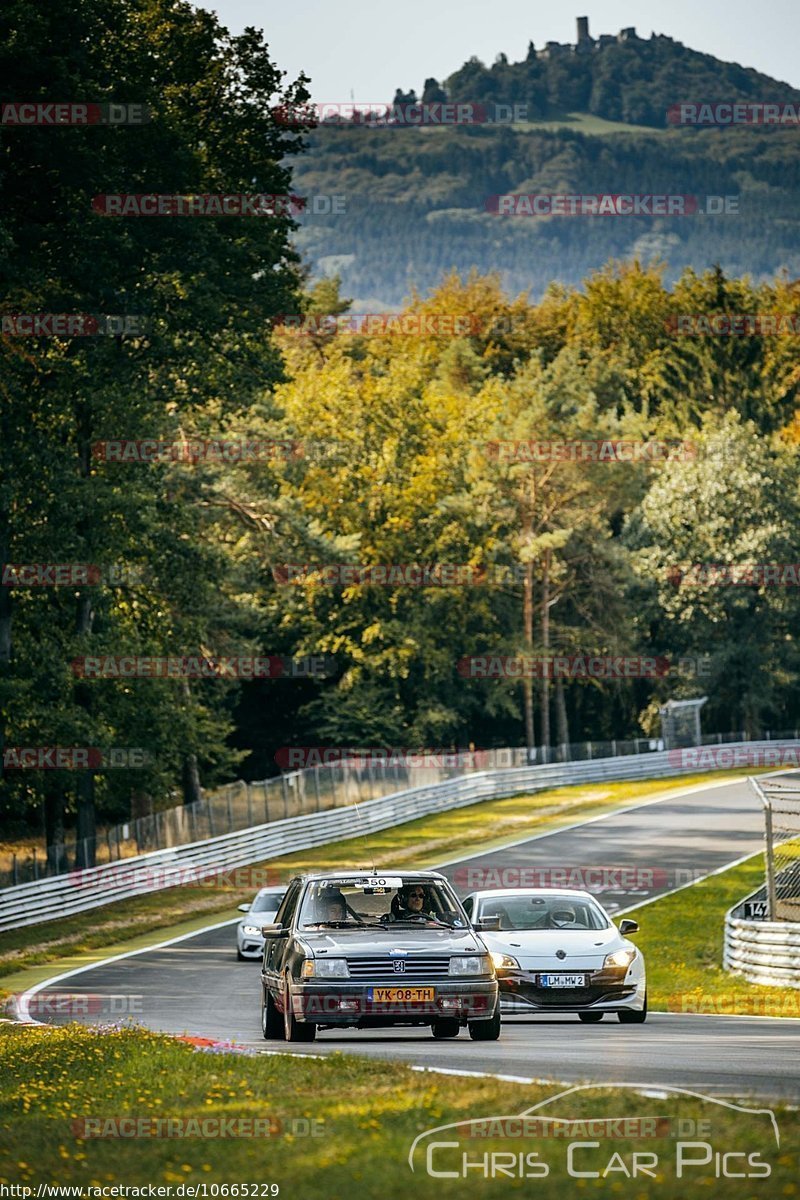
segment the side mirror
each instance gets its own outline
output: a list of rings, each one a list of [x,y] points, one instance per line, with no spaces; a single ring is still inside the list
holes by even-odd
[[[248,912],[251,906],[247,903],[243,903],[238,906],[238,911],[243,912]]]
[[[473,922],[473,928],[479,932],[494,932],[500,930],[501,919],[498,914],[497,916],[487,916],[477,921]]]
[[[280,923],[270,923],[262,926],[261,932],[264,937],[270,937],[275,936],[288,935],[288,929],[284,929]]]
[[[638,932],[639,928],[638,921],[627,919],[623,919],[620,924],[619,929],[621,934],[624,936]]]

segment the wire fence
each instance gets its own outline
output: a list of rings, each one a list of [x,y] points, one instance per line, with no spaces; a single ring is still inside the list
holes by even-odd
[[[203,792],[200,802],[160,810],[101,830],[93,837],[79,839],[75,836],[57,844],[12,851],[0,871],[0,889],[138,855],[187,844],[279,820],[359,803],[401,790],[440,782],[466,773],[548,763],[583,761],[651,752],[666,749],[661,738],[638,738],[625,740],[589,741],[536,748],[529,753],[524,747],[474,750],[366,753],[342,760],[284,773],[262,781],[238,781],[212,792]],[[704,746],[754,740],[797,739],[798,731],[749,735],[739,731],[706,735],[701,739]]]
[[[751,781],[764,806],[765,834],[766,920],[800,922],[800,772],[783,772],[782,777],[766,776]]]

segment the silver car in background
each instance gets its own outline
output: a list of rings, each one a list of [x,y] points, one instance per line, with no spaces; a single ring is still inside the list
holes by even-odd
[[[284,885],[266,887],[260,890],[249,904],[245,903],[238,906],[240,911],[246,914],[238,923],[236,931],[237,943],[237,957],[239,961],[261,959],[263,953],[264,941],[262,926],[273,922],[286,890]]]

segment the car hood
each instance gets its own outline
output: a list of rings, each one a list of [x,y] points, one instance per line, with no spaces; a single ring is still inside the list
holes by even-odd
[[[393,950],[403,951],[410,959],[417,955],[445,954],[477,951],[485,953],[486,948],[478,937],[469,929],[458,930],[442,929],[404,929],[393,930],[374,929],[354,931],[329,930],[325,932],[307,931],[299,932],[298,937],[317,955],[328,955],[352,958],[361,956],[390,955]]]
[[[523,967],[529,963],[540,966],[544,961],[554,967],[563,965],[592,967],[601,966],[605,955],[629,944],[615,928],[604,930],[551,930],[505,931],[498,933],[483,933],[482,937],[490,951],[508,954],[515,957]],[[558,956],[557,951],[564,951],[564,957]]]

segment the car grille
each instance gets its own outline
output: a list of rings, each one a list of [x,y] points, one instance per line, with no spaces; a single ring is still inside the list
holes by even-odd
[[[546,989],[524,984],[517,989],[505,991],[501,988],[501,995],[511,997],[518,995],[533,1002],[541,1008],[583,1007],[600,1000],[612,1000],[635,992],[635,985],[626,986],[622,984],[612,985],[605,984],[600,986],[591,986],[579,989]]]
[[[449,964],[450,960],[448,956],[412,956],[399,958],[373,957],[347,958],[350,977],[354,979],[383,983],[383,982],[428,981],[449,978]],[[405,971],[396,971],[393,964],[398,961],[404,963]]]

